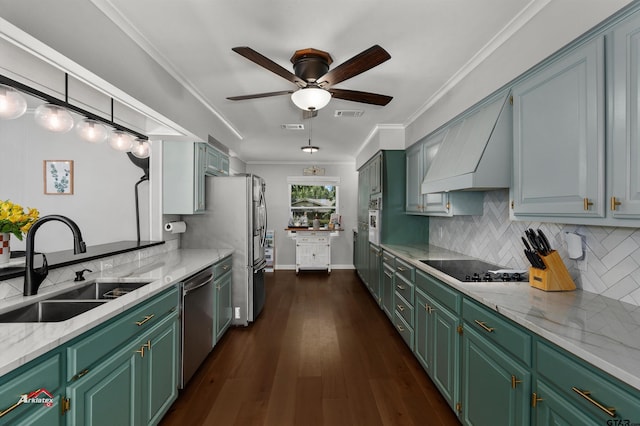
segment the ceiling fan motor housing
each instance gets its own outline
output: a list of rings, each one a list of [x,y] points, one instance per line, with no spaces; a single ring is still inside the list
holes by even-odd
[[[314,82],[329,71],[329,66],[333,61],[329,53],[319,50],[311,48],[300,50],[295,52],[291,59],[294,69],[295,75],[307,82]]]

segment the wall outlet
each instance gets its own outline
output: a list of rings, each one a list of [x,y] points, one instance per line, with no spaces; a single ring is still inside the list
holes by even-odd
[[[240,307],[235,307],[235,319],[240,319]]]
[[[584,254],[584,256],[582,260],[578,260],[576,261],[577,265],[579,271],[583,272],[587,272],[588,268],[587,261],[587,251],[585,251]]]

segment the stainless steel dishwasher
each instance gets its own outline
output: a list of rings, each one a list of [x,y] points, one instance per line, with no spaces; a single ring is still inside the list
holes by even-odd
[[[182,285],[181,300],[181,322],[182,330],[181,337],[181,352],[180,389],[185,386],[212,349],[213,343],[213,313],[214,303],[213,268],[209,267],[184,281]]]

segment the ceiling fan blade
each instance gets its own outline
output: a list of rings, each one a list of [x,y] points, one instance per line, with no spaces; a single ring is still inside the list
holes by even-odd
[[[287,94],[291,94],[295,91],[292,90],[288,90],[290,91],[285,91],[269,92],[257,94],[228,97],[226,99],[235,101],[238,100],[243,100],[259,98],[275,96],[283,95]]]
[[[243,46],[245,47],[234,47],[232,50],[244,57],[270,71],[301,87],[305,87],[308,84],[303,80],[294,74],[258,52],[249,47]]]
[[[327,90],[332,94],[333,98],[341,99],[346,100],[357,102],[370,104],[383,106],[388,104],[394,97],[378,94],[367,92],[356,91],[352,90],[338,89],[332,89]]]
[[[370,48],[360,53],[331,70],[326,74],[317,80],[323,88],[327,88],[331,86],[353,77],[374,67],[392,58],[388,52],[378,45],[375,45]]]

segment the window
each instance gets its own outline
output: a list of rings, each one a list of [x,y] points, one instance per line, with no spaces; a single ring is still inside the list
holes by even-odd
[[[328,225],[332,217],[336,217],[339,213],[338,206],[339,178],[318,177],[315,176],[311,177],[292,177],[288,178],[289,186],[290,216],[294,225],[303,226],[311,226],[313,219],[318,218],[321,226]]]

